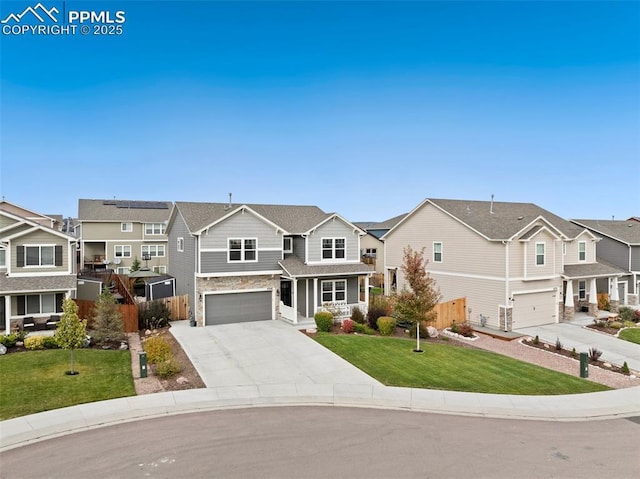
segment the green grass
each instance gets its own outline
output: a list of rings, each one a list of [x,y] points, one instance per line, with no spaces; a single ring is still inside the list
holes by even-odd
[[[75,369],[81,373],[75,376],[69,376],[64,373],[70,369],[70,352],[66,350],[54,350],[32,351],[8,354],[0,357],[0,420],[78,404],[127,396],[135,395],[131,366],[131,351],[108,351],[88,349],[75,350]]]
[[[634,328],[628,328],[621,331],[618,336],[621,339],[638,344],[640,344],[640,327]]]
[[[422,343],[423,353],[414,353],[415,342],[402,339],[318,333],[315,337],[318,342],[386,385],[391,386],[502,394],[535,395],[553,395],[583,393],[610,390],[606,386],[523,362],[512,358],[481,350],[447,345]]]

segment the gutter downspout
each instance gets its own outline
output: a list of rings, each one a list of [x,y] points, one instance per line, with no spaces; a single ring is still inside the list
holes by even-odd
[[[508,317],[507,312],[508,314],[509,300],[509,247],[510,241],[505,241],[501,242],[505,245],[505,308],[504,315],[505,313],[504,331],[507,332],[508,330]]]

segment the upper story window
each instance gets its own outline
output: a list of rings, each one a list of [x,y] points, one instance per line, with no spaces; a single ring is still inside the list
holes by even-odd
[[[133,230],[133,224],[130,222],[124,222],[122,223],[121,224],[121,232],[132,232]]]
[[[253,238],[235,238],[228,240],[229,249],[228,250],[228,262],[252,262],[257,261],[257,239]]]
[[[283,237],[283,252],[286,253],[292,253],[293,251],[293,241],[291,237]]]
[[[6,250],[4,249],[0,249],[0,267],[5,267],[6,265]]]
[[[146,223],[145,226],[145,235],[161,235],[165,234],[166,226],[164,223]]]
[[[131,257],[131,246],[129,245],[118,245],[114,246],[114,257],[119,258],[127,258]]]
[[[346,238],[322,238],[322,259],[345,259],[346,255]]]
[[[184,250],[184,239],[183,237],[179,237],[178,239],[177,237],[177,251],[179,252],[183,252]]]
[[[141,249],[141,253],[143,257],[147,255],[150,257],[165,257],[165,245],[142,245]]]
[[[582,241],[578,243],[578,257],[579,261],[586,261],[586,242]]]
[[[25,246],[25,266],[54,266],[54,246]]]
[[[436,263],[441,263],[443,260],[443,246],[442,242],[434,242],[433,245],[433,261]]]
[[[545,263],[545,244],[543,243],[536,243],[536,265],[544,265]]]

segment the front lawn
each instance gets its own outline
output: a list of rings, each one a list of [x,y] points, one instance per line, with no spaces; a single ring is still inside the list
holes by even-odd
[[[422,342],[423,353],[414,353],[415,342],[402,339],[319,333],[314,336],[317,341],[385,385],[392,386],[488,393],[528,395],[555,395],[583,393],[610,390],[605,386],[483,350]]]
[[[135,395],[131,364],[131,351],[80,349],[75,351],[75,369],[81,373],[75,376],[64,375],[70,368],[70,352],[66,350],[54,350],[32,351],[8,354],[0,357],[0,420],[90,402]]]
[[[640,344],[640,327],[635,327],[633,328],[628,328],[621,330],[618,336],[621,339],[638,344]]]

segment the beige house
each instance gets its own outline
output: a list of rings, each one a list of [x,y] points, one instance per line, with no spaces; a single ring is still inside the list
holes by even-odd
[[[128,274],[133,263],[137,259],[143,267],[147,266],[156,272],[162,274],[167,274],[168,256],[166,227],[171,210],[172,202],[119,200],[79,199],[78,214],[80,245],[80,269],[85,270],[113,269],[117,274]]]
[[[415,251],[424,248],[429,272],[435,279],[445,302],[460,297],[467,297],[467,318],[473,324],[508,330],[572,319],[576,310],[594,313],[597,308],[596,279],[607,278],[614,283],[625,272],[618,268],[596,262],[596,236],[584,228],[569,222],[531,203],[519,203],[434,199],[426,199],[382,237],[385,245],[385,283],[387,290],[406,287],[401,269],[404,247],[411,246]]]
[[[383,274],[385,261],[384,258],[384,244],[381,238],[386,233],[401,220],[406,216],[406,213],[381,222],[356,222],[355,225],[367,232],[367,234],[361,238],[360,244],[361,250],[361,259],[366,264],[372,265],[376,274]]]
[[[54,219],[31,211],[5,201],[0,201],[0,331],[7,333],[14,327],[20,328],[29,323],[33,329],[44,329],[52,316],[59,316],[62,312],[62,301],[65,296],[74,298],[76,289],[76,268],[75,263],[76,239],[59,231]]]

